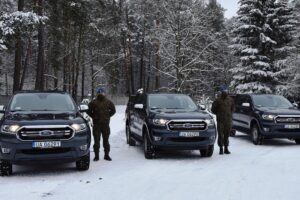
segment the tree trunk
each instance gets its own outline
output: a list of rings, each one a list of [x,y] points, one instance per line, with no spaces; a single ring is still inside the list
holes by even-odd
[[[130,25],[128,13],[128,10],[126,6],[126,15],[127,29],[129,30],[129,34],[127,31],[126,40],[128,39],[128,44],[127,46],[128,50],[128,54],[129,70],[129,78],[130,76],[129,80],[130,80],[129,84],[130,89],[129,94],[133,94],[135,93],[134,82],[133,64],[132,57],[132,49],[131,40]]]
[[[40,22],[38,30],[38,53],[37,70],[35,86],[35,90],[44,90],[44,72],[45,68],[44,64],[44,26],[42,22]],[[39,16],[42,16],[43,14],[43,0],[37,0],[37,12]]]
[[[69,22],[68,18],[69,18],[67,9],[64,5],[63,12],[63,42],[64,46],[63,57],[63,91],[65,91],[65,93],[68,89],[68,80],[69,75],[68,71],[69,65]]]
[[[94,96],[94,76],[93,78],[94,72],[93,65],[93,61],[90,62],[91,77],[91,97],[93,100]],[[91,59],[93,59],[94,55],[93,54],[93,50],[90,50]]]
[[[9,88],[8,83],[8,74],[6,71],[5,76],[5,82],[6,92],[6,96],[10,95],[9,94],[9,90],[8,86]]]
[[[144,18],[143,28],[142,43],[141,53],[140,68],[140,88],[144,88],[145,76],[145,69],[144,62],[145,46],[145,20]]]
[[[155,88],[156,90],[160,88],[160,41],[157,39],[155,46],[155,65],[157,72],[156,71],[155,82]],[[160,25],[160,21],[157,19],[155,24],[157,29]]]
[[[76,61],[77,60],[75,68],[75,74],[73,88],[73,97],[76,103],[77,101],[78,84],[79,73],[81,61],[82,42],[83,29],[82,25],[80,25],[79,30],[78,47],[77,53],[77,57]]]
[[[29,61],[31,56],[31,37],[29,37],[28,42],[27,52],[26,55],[24,63],[23,71],[21,79],[20,88],[21,91],[23,88],[25,79],[26,73],[28,66]]]
[[[16,33],[15,56],[15,66],[14,70],[13,87],[13,93],[14,93],[19,90],[20,90],[20,76],[22,65],[22,41],[21,34],[18,30]],[[19,0],[18,3],[18,11],[23,11],[24,7],[24,0]]]
[[[81,87],[81,98],[82,100],[85,96],[85,66],[86,65],[82,64],[81,71],[82,69],[82,73],[81,82],[82,80]],[[85,62],[85,50],[83,50],[83,55],[82,60],[83,58],[82,63],[86,63]]]

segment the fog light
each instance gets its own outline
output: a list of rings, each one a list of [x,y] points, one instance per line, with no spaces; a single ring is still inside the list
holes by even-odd
[[[81,151],[86,151],[88,147],[88,145],[86,143],[85,145],[81,145],[80,148]]]
[[[211,140],[215,140],[216,137],[215,136],[211,136],[210,139]]]
[[[263,128],[265,132],[269,132],[270,130],[270,128]]]
[[[154,136],[154,140],[156,141],[160,141],[162,137]]]
[[[10,148],[1,148],[3,154],[9,154],[11,150]]]

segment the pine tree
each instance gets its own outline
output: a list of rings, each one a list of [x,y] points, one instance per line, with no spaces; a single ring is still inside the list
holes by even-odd
[[[289,0],[280,0],[278,1],[272,0],[266,20],[270,27],[270,36],[277,44],[272,45],[272,49],[271,53],[270,58],[272,62],[272,67],[274,75],[274,81],[275,79],[273,90],[275,93],[282,94],[287,94],[288,87],[287,85],[287,81],[290,76],[294,75],[290,74],[293,67],[289,63],[289,58],[292,53],[295,49],[295,47],[292,43],[294,38],[293,37],[296,22],[295,18],[293,14],[293,9],[289,5]]]
[[[272,45],[277,43],[267,35],[265,33],[268,26],[265,21],[265,17],[269,1],[265,0],[260,1],[252,0],[241,0],[237,18],[238,22],[234,31],[236,38],[233,39],[234,45],[230,46],[234,49],[235,54],[240,58],[239,62],[236,67],[232,70],[233,76],[233,80],[231,84],[237,92],[246,93],[252,92],[255,93],[272,93],[272,82],[274,78],[272,71],[272,64],[267,55]]]

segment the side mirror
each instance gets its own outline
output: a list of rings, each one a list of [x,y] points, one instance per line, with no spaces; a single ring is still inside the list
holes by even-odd
[[[144,107],[144,105],[142,104],[136,104],[135,103],[134,108],[139,109],[143,109]]]
[[[198,104],[198,106],[200,109],[201,110],[206,110],[206,106],[203,104]]]
[[[80,105],[79,106],[79,111],[82,112],[87,112],[88,110],[88,105],[82,104]]]
[[[0,105],[0,113],[4,113],[5,111],[5,106],[4,105]]]
[[[295,108],[298,108],[298,104],[294,102],[293,105]]]
[[[242,103],[242,106],[245,107],[250,108],[250,103]]]

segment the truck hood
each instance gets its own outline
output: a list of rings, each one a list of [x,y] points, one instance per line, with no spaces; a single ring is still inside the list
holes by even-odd
[[[5,123],[8,124],[29,125],[45,125],[43,124],[52,125],[70,125],[74,123],[83,123],[83,119],[80,116],[73,112],[57,112],[59,111],[52,112],[54,111],[48,112],[50,111],[44,112],[39,112],[12,112],[8,113],[5,117]]]
[[[270,114],[279,115],[300,115],[300,110],[299,110],[295,108],[274,108],[268,107],[264,107],[262,108],[257,108],[259,111]]]
[[[152,110],[151,115],[153,115],[153,118],[163,118],[168,120],[175,119],[208,119],[212,118],[207,112],[201,111],[191,111],[173,110],[160,110],[158,111],[153,111]]]

